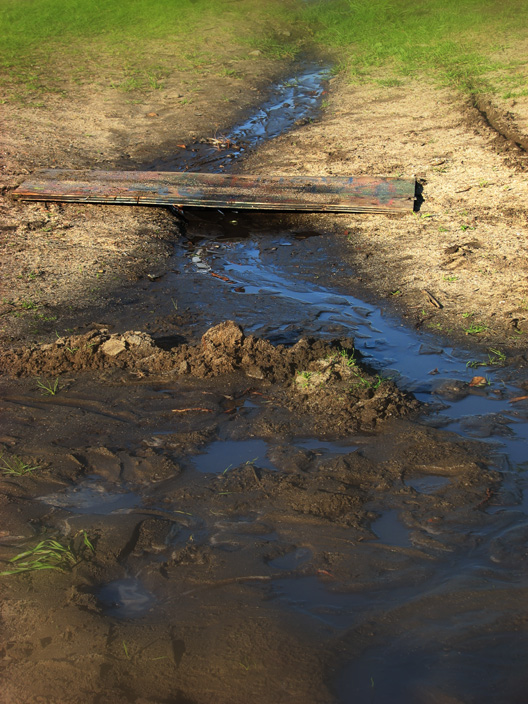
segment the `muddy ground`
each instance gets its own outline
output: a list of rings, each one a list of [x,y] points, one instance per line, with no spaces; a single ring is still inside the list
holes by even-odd
[[[303,334],[303,319],[288,320],[298,341],[286,344],[247,331],[242,304],[239,319],[225,322],[220,294],[197,284],[197,292],[151,294],[150,283],[163,282],[175,248],[189,233],[173,213],[147,208],[19,203],[9,194],[35,167],[86,167],[143,164],[228,130],[240,112],[260,103],[272,78],[292,70],[254,57],[234,66],[245,78],[200,76],[187,103],[185,77],[174,74],[164,91],[141,95],[136,103],[116,91],[78,87],[69,97],[49,98],[44,108],[4,106],[2,157],[2,485],[1,559],[4,573],[15,569],[10,559],[44,539],[71,546],[73,558],[63,568],[2,575],[1,694],[2,703],[168,702],[194,704],[253,702],[521,702],[525,696],[526,530],[519,489],[505,484],[493,447],[419,422],[423,403],[369,366],[347,336],[319,338]],[[290,255],[290,268],[306,269],[323,284],[382,304],[413,326],[468,345],[504,349],[523,366],[527,309],[525,155],[520,146],[500,137],[469,100],[447,90],[407,81],[398,86],[351,86],[336,77],[330,80],[321,116],[264,145],[234,168],[248,173],[417,175],[424,200],[413,216],[337,215],[269,217],[265,230],[298,234],[300,261]],[[526,134],[521,104],[496,111],[516,134]],[[489,390],[454,382],[443,393],[480,400]],[[231,222],[229,236],[244,242],[244,219]],[[275,307],[262,293],[262,318]],[[208,244],[214,246],[216,224],[210,223]],[[266,252],[279,263],[280,246]],[[316,254],[302,243],[317,241]]]
[[[227,374],[166,374],[147,380],[130,361],[97,365],[99,378],[72,365],[56,395],[42,396],[32,377],[5,382],[2,402],[4,462],[7,468],[21,455],[37,469],[26,476],[2,478],[2,552],[5,560],[41,539],[54,538],[73,548],[76,562],[64,571],[37,571],[3,576],[2,702],[244,702],[249,694],[255,702],[334,702],[333,674],[360,648],[379,645],[402,628],[385,615],[391,604],[399,606],[433,577],[439,564],[455,562],[461,548],[479,549],[480,535],[495,520],[484,511],[492,499],[500,505],[500,478],[480,444],[400,419],[416,410],[416,404],[392,387],[348,399],[347,408],[335,408],[336,390],[327,386],[323,395],[303,386],[286,391],[241,369]],[[501,570],[510,563],[510,551],[492,543],[485,560],[496,560]],[[427,611],[461,598],[441,589],[435,601],[414,605]],[[232,326],[207,332],[206,345],[218,341]],[[382,443],[367,435],[384,423]],[[443,683],[425,683],[426,696]],[[463,614],[468,606],[454,603],[453,608]],[[196,354],[186,354],[192,371]],[[233,356],[213,358],[228,365]],[[18,564],[3,562],[6,573]],[[314,368],[303,353],[304,368]],[[94,551],[82,543],[87,534]],[[335,439],[302,441],[315,436]]]

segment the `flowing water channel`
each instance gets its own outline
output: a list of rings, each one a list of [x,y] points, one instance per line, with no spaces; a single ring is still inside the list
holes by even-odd
[[[482,583],[502,587],[506,583],[519,586],[519,607],[525,586],[525,540],[528,533],[528,484],[525,473],[527,459],[528,409],[526,402],[514,403],[510,400],[524,394],[516,388],[516,371],[488,364],[476,371],[471,362],[487,360],[466,351],[443,346],[436,338],[410,330],[376,306],[371,306],[346,292],[346,286],[330,287],[316,284],[320,261],[332,261],[332,245],[316,237],[299,238],[298,234],[278,233],[199,242],[179,255],[174,272],[164,284],[171,286],[172,275],[184,307],[192,304],[184,282],[189,281],[189,290],[203,282],[208,293],[200,311],[209,323],[220,308],[224,317],[242,321],[246,330],[285,345],[306,334],[324,337],[351,335],[366,360],[379,373],[394,379],[429,407],[420,422],[480,440],[492,448],[502,476],[502,493],[484,510],[498,518],[481,532],[476,531],[468,541],[471,547],[452,560],[443,561],[426,587],[382,589],[362,595],[329,591],[316,577],[276,580],[275,591],[282,604],[336,629],[345,629],[357,622],[358,614],[375,607],[400,608],[425,594],[479,590]],[[448,647],[440,663],[431,642],[438,632],[428,623],[427,646],[422,652],[419,638],[405,634],[342,667],[335,681],[338,702],[402,702],[452,701],[434,698],[436,688],[447,681],[460,696],[456,701],[512,701],[510,693],[503,700],[495,687],[491,696],[478,679],[486,662],[503,676],[509,665],[506,653],[510,636],[524,653],[527,644],[517,633],[489,636],[490,644],[467,655],[465,642],[458,657]],[[388,509],[370,527],[383,545],[412,549],[414,542],[408,526],[401,522],[400,511]],[[419,494],[434,494],[449,482],[448,478],[431,474],[408,482]],[[502,569],[489,570],[490,556],[485,545],[513,551],[505,573]],[[457,613],[434,617],[438,631],[457,628]],[[476,374],[483,374],[490,382],[483,389],[468,386]],[[475,628],[479,627],[490,604],[475,609]],[[288,566],[308,557],[295,551]],[[304,262],[302,273],[295,270],[297,260]],[[211,279],[211,273],[226,277],[228,281]],[[269,301],[262,316],[261,301]],[[349,451],[357,440],[351,436]],[[504,560],[491,556],[492,563]],[[252,230],[246,216],[244,225]],[[413,627],[419,632],[423,624]]]
[[[491,444],[503,481],[503,499],[485,509],[497,516],[497,524],[486,527],[486,541],[497,543],[516,553],[528,530],[528,484],[523,473],[527,463],[528,404],[511,404],[511,399],[522,394],[515,387],[516,372],[489,364],[483,371],[490,384],[482,389],[467,386],[476,373],[472,363],[476,357],[465,351],[443,346],[435,337],[413,332],[375,306],[368,305],[346,291],[346,285],[317,285],[322,260],[340,276],[339,251],[316,233],[281,231],[280,224],[259,223],[259,217],[242,213],[219,213],[215,220],[220,232],[210,235],[211,215],[204,213],[190,216],[188,241],[177,249],[173,271],[158,287],[177,291],[181,306],[189,307],[197,293],[204,322],[213,324],[220,316],[240,321],[247,331],[287,345],[305,334],[326,337],[349,334],[370,365],[382,374],[397,379],[399,385],[412,392],[431,409],[421,422]],[[340,702],[373,702],[449,701],[433,694],[439,681],[454,682],[462,701],[488,701],[488,685],[502,679],[509,662],[509,643],[522,643],[521,652],[526,652],[526,642],[518,632],[490,636],[491,643],[470,653],[448,651],[441,660],[430,646],[435,633],[433,628],[424,651],[419,652],[410,633],[399,634],[392,642],[373,649],[340,668],[335,681],[335,692]],[[358,611],[372,608],[374,603],[402,606],[416,596],[414,589],[383,590],[363,595],[329,591],[316,577],[307,577],[302,580],[276,580],[274,590],[283,605],[342,630],[356,622]],[[291,108],[304,120],[321,98],[325,71],[310,69],[277,87],[285,97],[271,102],[227,136],[236,144],[242,139],[254,144],[292,127]],[[491,580],[487,551],[471,549],[439,567],[425,591],[443,591],[451,580],[453,589],[478,586],[479,579]],[[382,543],[403,547],[413,546],[409,530],[400,521],[396,509],[384,512],[370,527]],[[448,478],[431,475],[408,482],[418,493],[435,493],[448,482]],[[310,559],[309,549],[300,548],[273,563],[281,569],[291,569]],[[516,565],[510,575],[496,575],[498,585],[511,579],[522,590],[526,585],[522,565]],[[500,672],[499,677],[476,683],[476,673],[485,671],[485,661]],[[435,619],[437,630],[456,628],[455,613]],[[206,168],[216,170],[228,162],[217,154]],[[493,688],[490,701],[503,701],[500,691]],[[339,452],[335,445],[322,443],[322,451]],[[490,614],[475,613],[475,627]],[[227,155],[227,160],[236,159],[244,150]],[[228,453],[222,465],[229,465]],[[353,438],[347,449],[352,452]],[[168,167],[179,168],[173,161]]]
[[[180,509],[180,522],[172,525],[151,561],[161,560],[165,550],[206,543],[226,558],[235,553],[250,563],[263,548],[272,577],[261,590],[256,581],[250,598],[294,620],[313,649],[319,640],[331,654],[324,674],[335,699],[340,703],[523,702],[524,662],[528,652],[523,605],[527,589],[528,485],[524,472],[527,463],[528,403],[510,401],[521,394],[516,387],[520,372],[491,363],[474,371],[475,354],[442,345],[436,337],[411,330],[380,308],[363,302],[346,289],[348,276],[340,257],[340,243],[296,225],[293,218],[252,213],[217,213],[188,212],[183,236],[177,243],[168,273],[124,298],[120,326],[145,317],[148,310],[186,312],[188,327],[196,336],[221,320],[234,319],[245,331],[279,344],[293,345],[302,335],[325,339],[352,337],[365,362],[382,378],[390,377],[427,406],[417,425],[426,445],[434,432],[452,431],[465,441],[482,443],[486,454],[492,456],[491,471],[500,473],[500,488],[469,510],[461,503],[454,518],[438,497],[456,496],[456,474],[436,465],[427,446],[423,445],[424,471],[411,473],[370,510],[368,541],[358,538],[346,565],[332,557],[337,545],[351,543],[352,533],[342,524],[326,546],[323,527],[319,539],[308,536],[275,553],[271,547],[294,529],[259,518],[259,510],[250,503],[228,517],[219,515],[214,525]],[[145,429],[149,451],[131,463],[125,444],[111,456],[91,446],[79,457],[91,470],[79,485],[46,492],[39,501],[64,512],[70,526],[85,526],[88,513],[126,519],[134,510],[169,511],[163,481],[158,492],[138,481],[143,464],[158,462],[175,435],[167,422],[154,429],[149,419],[158,407],[170,409],[183,393],[173,384],[151,385],[147,382],[128,394],[126,407],[101,405],[98,412]],[[187,453],[180,438],[176,452],[184,473],[221,482],[234,466],[250,473],[255,466],[276,474],[284,470],[284,456],[309,457],[314,467],[340,467],[361,452],[374,463],[381,455],[388,467],[399,439],[353,433],[334,438],[303,435],[285,443],[258,433],[257,420],[266,402],[261,395],[244,394],[224,411],[245,420],[235,433],[225,421],[221,431]],[[155,169],[220,170],[243,156],[244,151],[315,115],[325,86],[326,70],[312,65],[276,86],[267,104],[224,137],[238,148],[220,150],[204,144],[184,155],[155,161]],[[152,617],[158,606],[151,589],[141,581],[146,565],[139,558],[96,590],[96,599],[109,618],[137,623]],[[417,520],[398,495],[409,501],[432,501]],[[490,381],[483,387],[468,386],[476,373]],[[111,430],[101,431],[97,444],[111,444]],[[438,523],[446,524],[449,541],[438,539]],[[135,554],[131,547],[120,554],[123,564]],[[73,428],[71,443],[83,433],[83,428]],[[95,410],[86,403],[78,405],[87,415]],[[112,465],[117,455],[120,468],[116,478]],[[314,561],[316,554],[326,556],[327,564]],[[301,701],[295,694],[283,701]]]

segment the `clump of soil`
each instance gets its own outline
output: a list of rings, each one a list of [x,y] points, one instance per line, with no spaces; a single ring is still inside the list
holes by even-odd
[[[350,339],[329,341],[303,338],[291,347],[276,345],[252,335],[246,336],[241,327],[232,321],[226,321],[207,330],[198,345],[180,344],[168,349],[161,348],[153,337],[143,332],[129,332],[111,335],[107,330],[94,330],[85,334],[59,338],[53,343],[7,351],[0,356],[0,371],[18,376],[57,376],[65,373],[121,369],[140,377],[153,376],[186,376],[208,378],[238,373],[274,386],[272,393],[281,399],[283,405],[290,410],[313,416],[318,427],[358,429],[373,428],[388,418],[405,416],[418,408],[419,404],[412,396],[400,390],[389,379],[383,379],[362,366]]]
[[[389,380],[366,370],[355,357],[355,350],[340,349],[332,351],[329,355],[315,360],[308,365],[306,370],[297,372],[294,383],[297,393],[295,397],[295,406],[318,417],[323,417],[333,423],[336,430],[343,426],[350,427],[356,417],[361,416],[361,426],[366,427],[374,427],[381,418],[406,416],[413,407],[418,408],[418,402],[412,401],[408,395],[403,393]]]

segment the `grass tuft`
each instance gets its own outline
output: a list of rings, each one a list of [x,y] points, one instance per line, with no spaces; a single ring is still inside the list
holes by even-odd
[[[43,380],[37,379],[37,385],[43,395],[50,396],[54,396],[60,391],[59,380],[57,377],[53,382],[47,380]]]
[[[10,568],[0,572],[0,576],[4,576],[44,570],[63,570],[70,569],[80,562],[88,552],[94,553],[95,549],[84,530],[68,543],[64,544],[54,539],[45,539],[33,547],[20,553],[9,560]]]
[[[35,471],[42,468],[38,465],[33,465],[24,461],[23,459],[17,456],[14,456],[7,458],[2,455],[0,457],[0,470],[4,476],[23,476],[32,474]]]

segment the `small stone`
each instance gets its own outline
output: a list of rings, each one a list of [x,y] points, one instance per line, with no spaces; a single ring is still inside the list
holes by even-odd
[[[257,379],[264,379],[265,377],[264,373],[259,367],[255,366],[252,366],[246,370],[246,376]]]
[[[445,379],[436,386],[435,387],[433,393],[443,399],[450,401],[459,401],[465,398],[469,395],[469,385],[465,382],[454,379]]]
[[[125,343],[134,346],[143,346],[152,347],[153,343],[152,338],[148,335],[144,333],[140,332],[128,332],[124,334]]]
[[[254,50],[250,52],[249,51],[249,56],[261,56],[262,54],[263,53],[259,50]]]
[[[108,356],[116,356],[126,350],[126,346],[123,341],[115,338],[111,338],[104,343],[100,348],[103,353]]]

